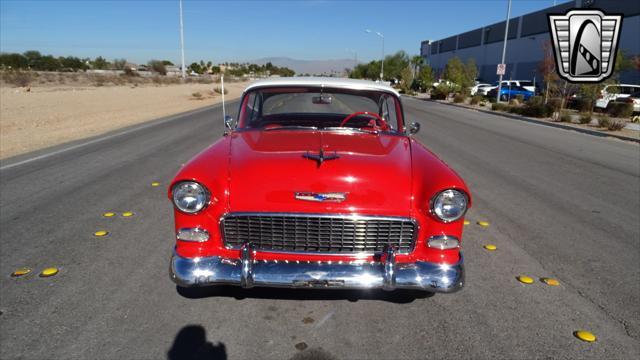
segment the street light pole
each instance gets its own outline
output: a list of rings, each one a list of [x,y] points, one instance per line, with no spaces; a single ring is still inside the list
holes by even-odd
[[[384,71],[384,35],[380,32],[374,32],[368,29],[366,30],[364,30],[368,33],[373,33],[381,38],[382,42],[382,55],[381,64],[380,81],[383,81]]]
[[[508,9],[506,21],[505,26],[505,32],[503,46],[501,65],[505,63],[505,59],[507,43],[509,25],[509,21],[511,9],[511,0],[508,0]],[[499,76],[499,82],[497,96],[496,102],[500,102],[500,96],[502,85],[503,76],[502,72]]]
[[[181,52],[181,74],[183,79],[187,78],[186,77],[185,61],[184,46],[184,40],[183,19],[183,13],[182,0],[179,1],[180,15],[180,30]]]

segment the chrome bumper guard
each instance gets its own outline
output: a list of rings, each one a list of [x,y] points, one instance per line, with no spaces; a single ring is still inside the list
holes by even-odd
[[[174,253],[171,260],[170,277],[178,285],[183,287],[221,285],[236,285],[245,288],[254,287],[307,288],[360,289],[380,288],[385,290],[408,289],[446,293],[454,292],[462,288],[464,280],[464,271],[462,254],[458,263],[451,265],[426,262],[395,263],[396,249],[389,247],[381,254],[380,261],[374,262],[350,261],[341,262],[331,261],[316,262],[298,261],[259,261],[254,259],[255,252],[250,244],[246,243],[241,247],[241,259],[231,259],[219,257],[191,258],[184,258]]]

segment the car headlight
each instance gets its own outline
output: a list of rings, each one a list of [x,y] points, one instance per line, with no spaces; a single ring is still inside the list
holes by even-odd
[[[464,192],[453,189],[448,189],[437,194],[431,201],[431,212],[439,219],[444,222],[452,222],[461,218],[466,212],[468,204],[468,197]]]
[[[205,208],[209,201],[209,194],[205,187],[196,182],[190,181],[184,181],[174,185],[172,191],[172,197],[174,205],[181,211],[187,213],[195,213],[200,211]]]

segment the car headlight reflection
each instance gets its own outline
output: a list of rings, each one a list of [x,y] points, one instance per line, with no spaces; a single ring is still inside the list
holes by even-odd
[[[209,201],[209,194],[205,187],[196,182],[190,181],[184,181],[174,185],[172,192],[172,197],[174,205],[181,211],[187,213],[195,213],[200,211],[205,208]]]
[[[431,212],[439,219],[444,222],[452,222],[461,218],[466,212],[468,204],[468,197],[464,192],[453,189],[448,189],[439,193],[432,199],[431,206]]]

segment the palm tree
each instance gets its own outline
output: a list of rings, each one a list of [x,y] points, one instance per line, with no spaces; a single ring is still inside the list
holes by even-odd
[[[412,57],[410,61],[413,66],[414,76],[415,77],[418,73],[418,68],[424,63],[424,59],[423,57],[419,55],[416,55]]]

